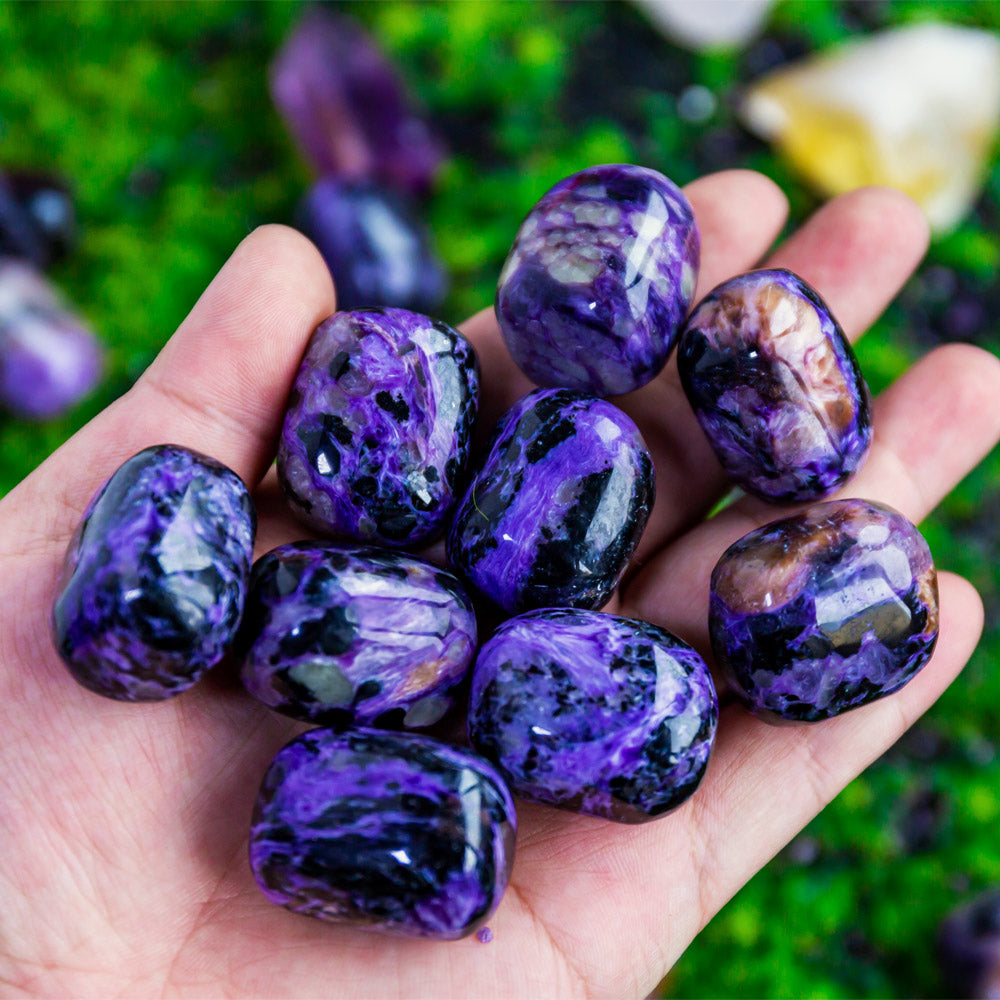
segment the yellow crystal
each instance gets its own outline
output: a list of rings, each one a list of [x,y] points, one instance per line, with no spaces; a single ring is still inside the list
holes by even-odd
[[[934,229],[940,233],[959,223],[977,197],[1000,118],[1000,38],[990,32],[936,23],[928,23],[873,35],[773,72],[749,87],[740,110],[748,127],[773,143],[789,163],[824,194],[835,195],[867,184],[887,184],[903,190],[920,204]]]

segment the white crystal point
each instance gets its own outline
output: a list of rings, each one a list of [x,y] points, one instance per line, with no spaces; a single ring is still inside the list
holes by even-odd
[[[774,0],[632,0],[635,4],[669,39],[686,48],[700,50],[716,47],[738,47],[750,40],[761,28]]]
[[[741,114],[749,128],[770,141],[805,178],[826,194],[838,194],[869,183],[898,187],[919,202],[934,230],[944,232],[956,225],[968,211],[978,194],[1000,117],[1000,37],[990,32],[934,22],[876,34],[776,71],[751,85],[743,100]]]

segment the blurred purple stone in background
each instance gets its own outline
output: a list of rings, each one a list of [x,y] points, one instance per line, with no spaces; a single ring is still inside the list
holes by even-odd
[[[27,258],[38,267],[43,268],[66,255],[76,242],[76,216],[74,204],[67,184],[59,178],[49,173],[26,170],[10,170],[0,176],[0,256],[8,254]]]
[[[102,352],[93,335],[76,316],[69,312],[53,287],[28,264],[8,258],[0,260],[0,403],[18,416],[37,419],[51,418],[71,407],[94,388],[101,374]]]
[[[405,200],[371,182],[346,180],[328,176],[319,181],[306,193],[296,213],[296,224],[319,248],[333,276],[337,291],[337,307],[344,311],[387,304],[433,315],[447,292],[447,276],[432,247],[429,235]]]
[[[353,179],[371,179],[414,196],[428,193],[443,155],[442,148],[415,107],[400,76],[366,33],[354,21],[320,9],[312,9],[302,18],[273,61],[270,73],[272,96],[299,144],[320,175],[330,174]]]
[[[1000,888],[993,888],[948,914],[941,925],[938,934],[938,950],[943,984],[948,992],[944,995],[977,1000],[1000,1000]]]

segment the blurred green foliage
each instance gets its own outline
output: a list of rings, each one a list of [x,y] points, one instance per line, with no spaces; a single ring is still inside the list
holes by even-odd
[[[301,9],[286,3],[84,3],[0,6],[0,164],[55,168],[72,179],[84,236],[78,250],[52,274],[109,347],[108,377],[98,395],[64,419],[42,426],[0,420],[0,494],[13,486],[74,430],[133,383],[241,237],[263,221],[286,221],[309,178],[267,96],[266,64]],[[1000,454],[994,453],[942,506],[925,528],[939,562],[972,578],[987,599],[987,633],[970,667],[912,735],[850,786],[785,852],[747,885],[701,936],[663,985],[666,996],[931,996],[940,994],[932,942],[941,915],[970,892],[1000,880],[1000,758],[997,743],[1000,678],[990,670],[1000,657]],[[453,154],[425,211],[455,282],[443,316],[454,323],[490,303],[498,271],[519,220],[544,190],[564,175],[595,162],[632,160],[656,167],[683,183],[708,166],[750,166],[768,173],[789,192],[794,225],[816,201],[765,148],[740,132],[733,116],[734,97],[751,72],[744,54],[722,51],[693,55],[668,45],[632,7],[602,3],[555,5],[492,2],[433,5],[401,3],[348,6],[395,59],[452,145]],[[776,6],[765,37],[795,49],[823,49],[861,30],[930,17],[1000,29],[1000,3],[915,1],[863,5],[803,0]],[[940,332],[922,309],[919,276],[863,341],[858,352],[874,391],[889,384]],[[933,247],[925,268],[952,268],[974,289],[994,289],[1000,252],[1000,164],[994,163],[978,214]],[[710,121],[695,126],[677,116],[677,95],[688,84],[703,84],[719,101]],[[997,352],[1000,332],[980,329],[979,341]]]

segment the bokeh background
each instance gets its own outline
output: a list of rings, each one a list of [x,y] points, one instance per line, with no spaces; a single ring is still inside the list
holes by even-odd
[[[5,492],[141,373],[239,240],[259,223],[291,220],[295,203],[313,178],[270,101],[266,66],[303,10],[296,3],[85,3],[0,6],[0,167],[25,166],[60,171],[74,188],[81,233],[80,245],[50,274],[98,333],[108,351],[107,375],[98,392],[65,417],[40,425],[0,417],[0,492]],[[520,219],[547,188],[566,174],[598,162],[630,161],[656,167],[681,184],[703,172],[733,166],[750,166],[773,177],[791,197],[793,225],[814,209],[818,199],[768,147],[741,128],[735,111],[746,84],[769,69],[861,34],[928,18],[1000,30],[1000,5],[982,2],[793,2],[774,5],[761,34],[739,47],[692,52],[669,41],[631,4],[462,3],[344,5],[399,67],[451,152],[422,211],[452,279],[441,317],[454,324],[491,302],[497,274]],[[1000,453],[993,453],[923,526],[939,563],[972,578],[987,601],[987,633],[965,674],[902,742],[854,783],[723,910],[660,987],[664,996],[922,997],[948,995],[933,954],[936,926],[951,907],[1000,879],[1000,671]],[[859,347],[860,361],[875,392],[889,383],[918,355],[944,340],[968,340],[1000,353],[1000,161],[995,154],[976,205],[956,229],[936,239],[920,271]]]

